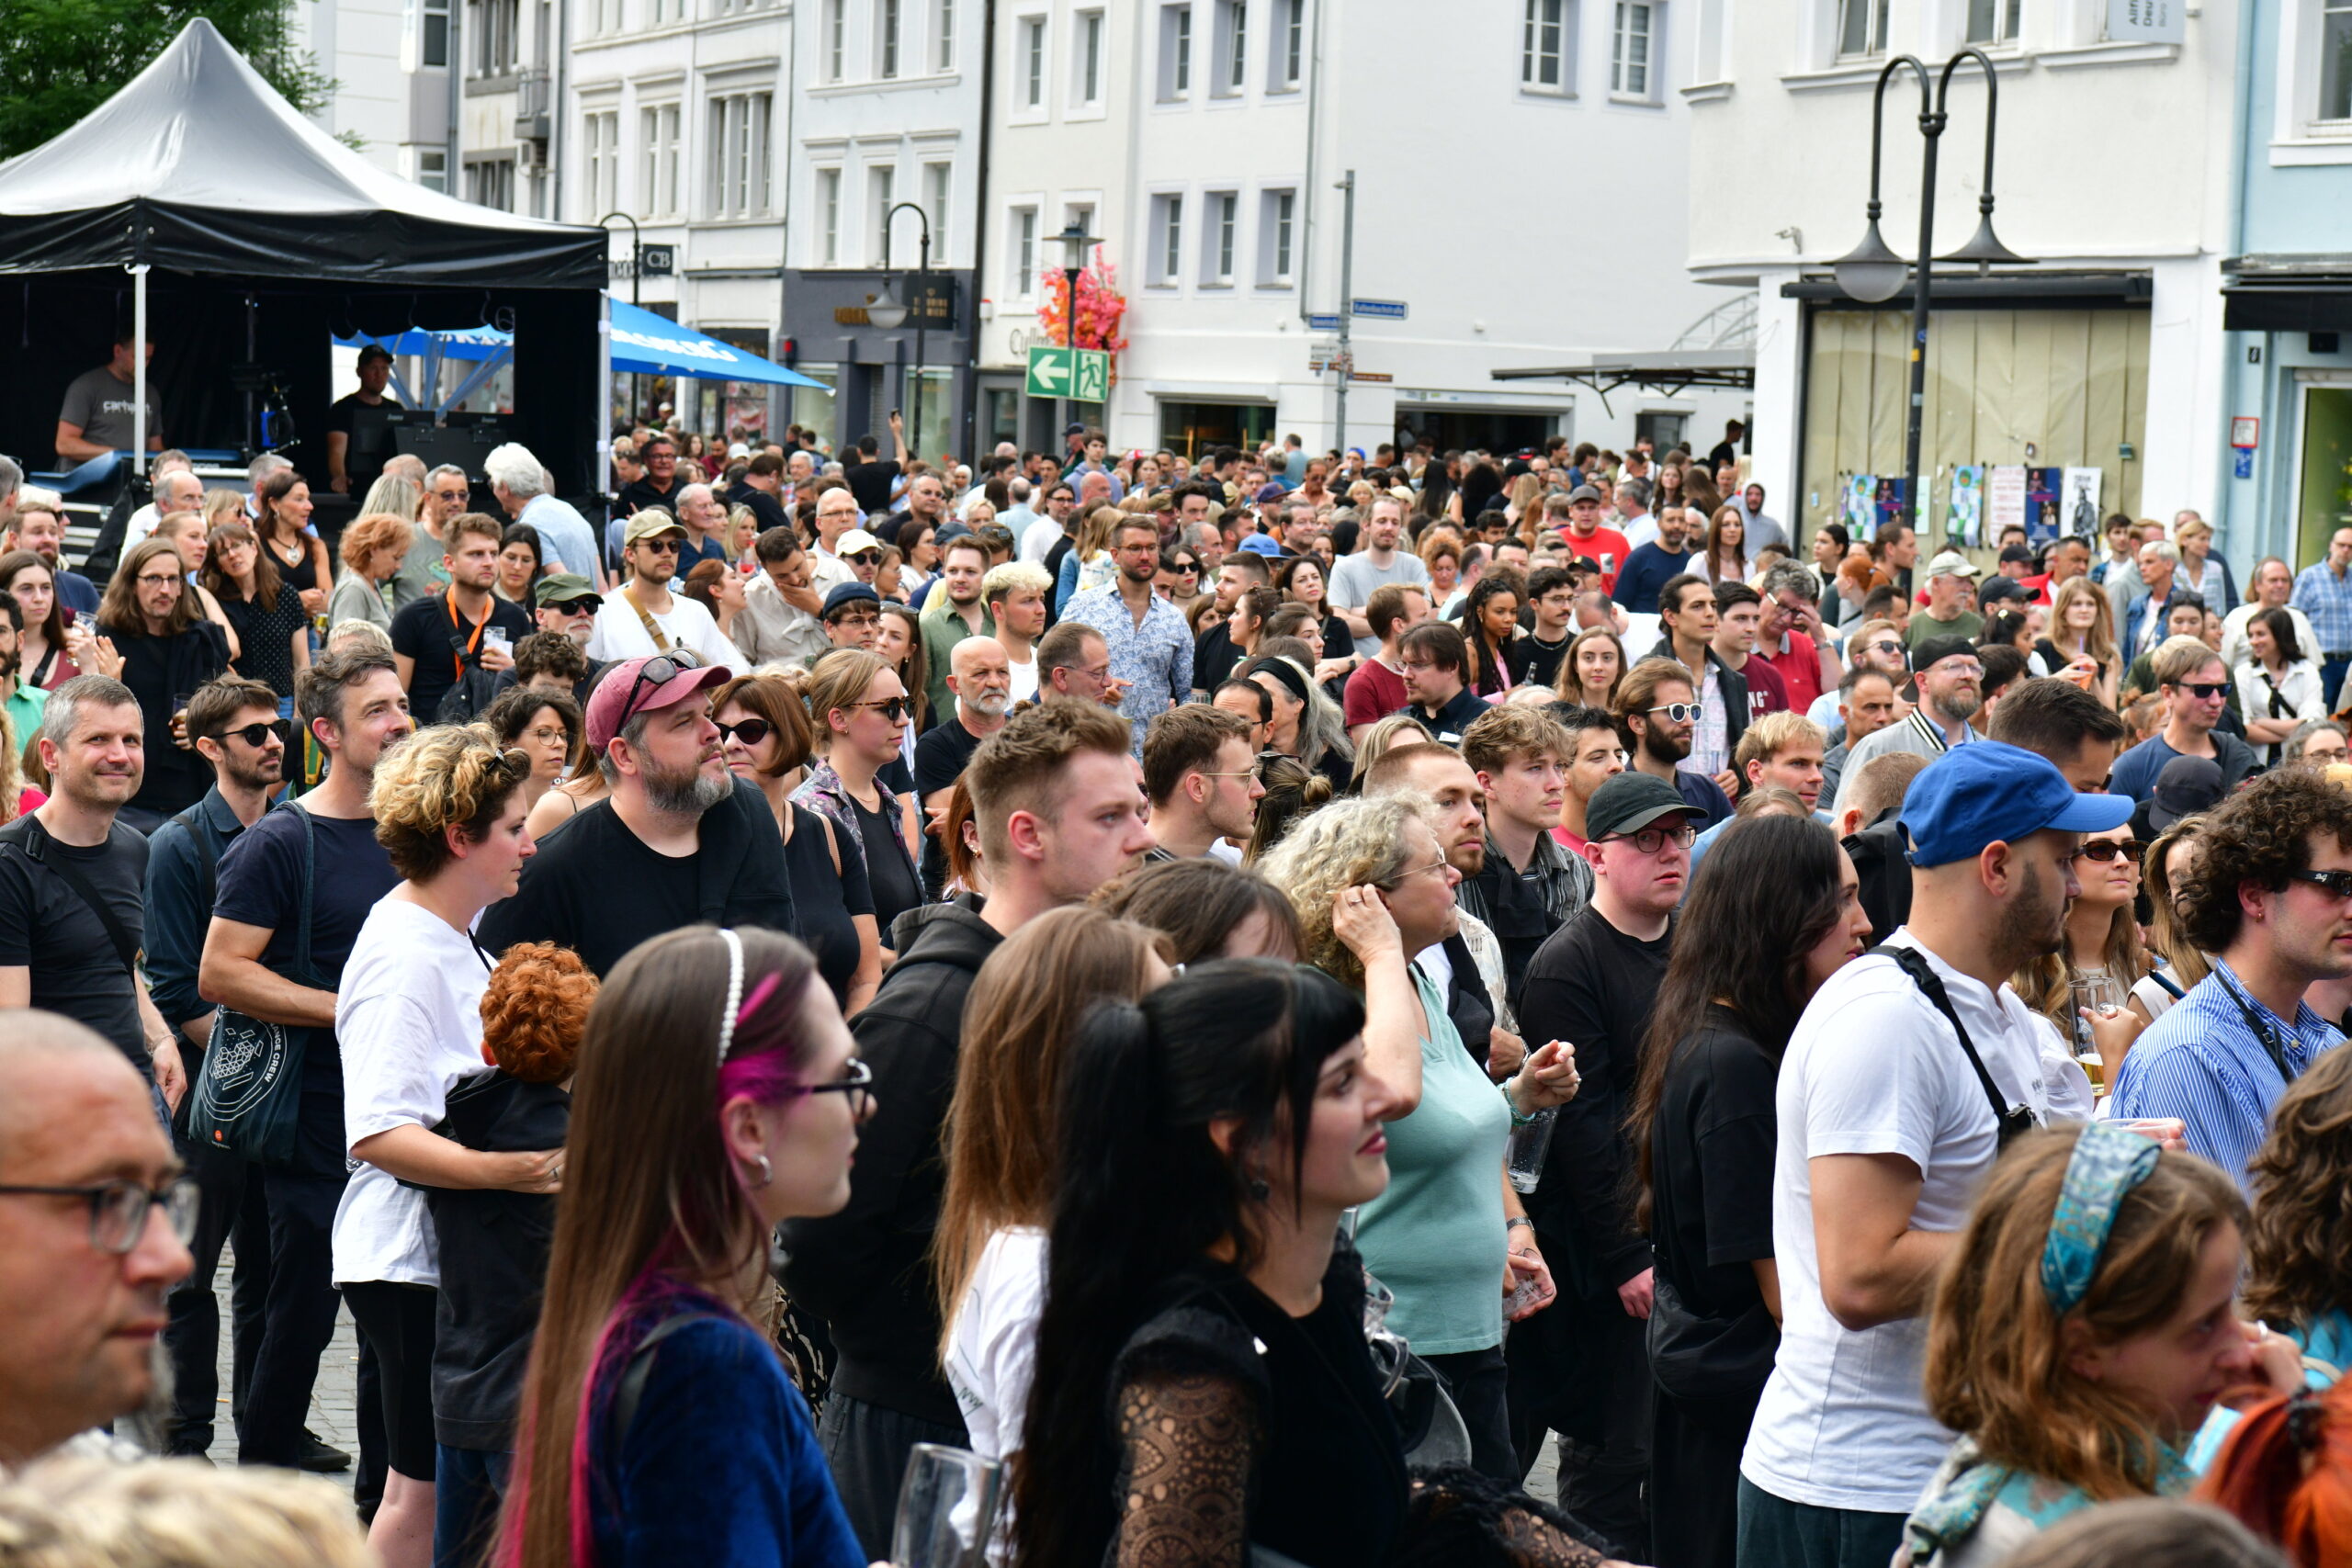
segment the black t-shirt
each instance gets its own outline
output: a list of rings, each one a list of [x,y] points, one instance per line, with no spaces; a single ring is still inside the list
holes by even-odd
[[[117,820],[103,846],[69,846],[49,836],[40,821],[31,819],[0,852],[0,967],[25,967],[29,972],[29,1006],[77,1020],[119,1046],[145,1078],[153,1075],[138,1011],[134,982],[101,918],[51,865],[62,863],[75,868],[114,915],[135,947],[143,938],[142,892],[148,857],[148,840],[134,829]],[[45,863],[36,865],[26,852],[26,841],[37,841]]]
[[[495,955],[523,942],[550,942],[570,947],[599,976],[607,975],[629,950],[656,935],[707,920],[792,932],[797,930],[789,875],[774,813],[756,785],[737,779],[733,795],[702,816],[696,853],[675,858],[657,853],[635,836],[605,799],[584,808],[547,839],[524,867],[517,894],[488,908],[478,927],[481,944]]]
[[[791,527],[791,521],[783,505],[776,496],[746,483],[730,492],[730,500],[746,507],[752,513],[758,532],[764,533],[775,527]]]
[[[940,791],[951,789],[978,747],[982,738],[972,734],[959,719],[951,715],[922,736],[916,744],[913,771],[915,790],[920,800]],[[943,845],[936,835],[926,831],[921,852],[920,868],[923,886],[934,897],[943,889],[948,871]]]
[[[538,1319],[556,1215],[556,1197],[509,1191],[424,1187],[423,1190],[435,1228],[441,1267],[432,1365],[432,1410],[436,1441],[451,1447],[492,1452],[512,1450],[521,1387]],[[520,1152],[560,1148],[569,1131],[570,1094],[558,1085],[526,1083],[498,1072],[463,1081],[446,1097],[446,1120],[434,1130],[473,1151]]]
[[[890,821],[883,812],[869,812],[852,796],[851,802],[864,842],[874,847],[866,858],[871,896],[879,931],[887,932],[901,912],[925,903],[912,866],[890,840]]]
[[[1242,651],[1235,646],[1225,625],[1221,623],[1200,635],[1196,639],[1193,660],[1193,685],[1195,690],[1213,694],[1217,686],[1229,677],[1243,657]]]
[[[402,405],[388,395],[370,405],[356,391],[334,401],[328,412],[326,430],[331,434],[340,432],[348,437],[345,466],[353,497],[362,497],[394,452],[390,417],[402,412]]]
[[[461,626],[455,624],[446,592],[412,602],[394,614],[390,630],[394,653],[411,658],[415,663],[409,688],[410,710],[420,725],[432,724],[436,708],[457,681],[458,649],[471,642],[478,651],[480,644],[474,642],[474,623],[460,615]],[[531,616],[521,606],[492,596],[487,627],[503,630],[514,644],[535,630]]]
[[[857,967],[862,944],[853,917],[874,914],[873,896],[859,843],[836,829],[820,813],[794,806],[794,832],[783,848],[794,895],[798,936],[817,958],[819,969],[839,1005],[846,1005],[848,985]],[[838,872],[832,861],[836,848],[842,860]]]
[[[1658,1279],[1671,1284],[1684,1310],[1695,1316],[1724,1323],[1766,1308],[1751,1262],[1773,1257],[1772,1194],[1777,1131],[1775,1099],[1778,1060],[1753,1038],[1738,1013],[1713,1006],[1699,1029],[1674,1046],[1653,1124],[1653,1235]]]
[[[616,501],[616,512],[622,516],[628,516],[645,507],[659,507],[674,514],[676,497],[687,480],[673,472],[673,481],[666,491],[657,490],[651,482],[650,474],[620,491]]]
[[[1505,662],[1515,684],[1534,684],[1545,687],[1553,686],[1568,645],[1575,638],[1573,630],[1555,645],[1544,645],[1533,634],[1516,639],[1506,652]]]
[[[1574,1248],[1597,1270],[1603,1287],[1612,1289],[1648,1267],[1648,1242],[1634,1229],[1624,1180],[1632,1153],[1623,1127],[1632,1106],[1645,1038],[1669,953],[1672,931],[1651,942],[1619,932],[1595,906],[1588,905],[1548,939],[1529,965],[1518,1009],[1524,1038],[1537,1045],[1555,1038],[1574,1043],[1583,1087],[1577,1098],[1560,1109],[1540,1185],[1527,1204],[1544,1239]]]
[[[199,620],[175,636],[160,638],[101,624],[96,634],[110,638],[124,661],[121,680],[132,692],[142,713],[144,773],[141,789],[130,804],[137,808],[169,816],[199,801],[214,783],[210,766],[192,749],[175,744],[170,728],[175,699],[189,696],[229,668],[226,633],[209,620]]]
[[[900,472],[898,464],[878,460],[864,461],[845,468],[844,478],[862,512],[871,515],[881,513],[888,509],[892,486]]]

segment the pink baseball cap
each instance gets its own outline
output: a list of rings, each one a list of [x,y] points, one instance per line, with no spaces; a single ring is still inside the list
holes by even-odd
[[[691,653],[635,658],[624,660],[605,671],[590,698],[585,716],[586,735],[591,753],[601,758],[628,718],[675,705],[692,695],[724,683],[731,677],[726,667],[690,664]],[[665,680],[648,673],[649,668],[667,665],[671,671]]]

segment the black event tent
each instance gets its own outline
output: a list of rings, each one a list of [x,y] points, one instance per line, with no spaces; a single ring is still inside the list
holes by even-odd
[[[514,434],[530,445],[567,493],[597,489],[598,325],[607,273],[605,231],[502,213],[429,191],[382,170],[298,114],[203,18],[196,19],[133,80],[77,125],[0,166],[0,349],[17,367],[0,382],[0,448],[47,468],[64,384],[107,357],[112,336],[144,316],[155,351],[165,443],[184,446],[249,446],[243,400],[228,384],[232,363],[260,363],[277,374],[301,439],[287,452],[322,489],[333,336],[511,322],[517,344]]]

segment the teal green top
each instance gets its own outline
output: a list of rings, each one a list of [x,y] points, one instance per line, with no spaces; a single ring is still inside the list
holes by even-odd
[[[1430,1031],[1420,1041],[1423,1077],[1421,1101],[1411,1113],[1386,1125],[1390,1182],[1385,1194],[1362,1208],[1356,1241],[1367,1268],[1396,1298],[1387,1324],[1420,1355],[1452,1354],[1496,1348],[1503,1338],[1503,1280],[1508,1246],[1502,1204],[1503,1167],[1510,1129],[1510,1108],[1500,1092],[1468,1054],[1430,981],[1415,967],[1412,974]]]

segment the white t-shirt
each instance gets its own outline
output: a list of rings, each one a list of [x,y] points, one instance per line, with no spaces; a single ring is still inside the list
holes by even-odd
[[[669,611],[650,615],[673,647],[689,648],[707,664],[722,666],[736,673],[745,666],[741,649],[718,629],[708,611],[699,603],[673,591]],[[590,660],[607,661],[650,656],[665,649],[657,648],[628,595],[617,590],[599,607],[586,651]]]
[[[1035,699],[1039,689],[1038,665],[1033,647],[1031,659],[1026,663],[1011,661],[1008,652],[1008,665],[1011,680],[1011,701],[1015,703]]]
[[[1064,526],[1050,516],[1041,516],[1023,528],[1019,537],[1018,558],[1025,563],[1042,565],[1055,544],[1065,533]]]
[[[334,1020],[343,1069],[346,1148],[389,1129],[411,1124],[431,1127],[444,1119],[447,1093],[458,1081],[491,1070],[481,1055],[481,1002],[491,965],[465,933],[415,904],[389,896],[373,906],[343,970]],[[377,1167],[359,1161],[340,1198],[331,1235],[334,1283],[383,1281],[438,1286],[437,1249],[424,1195]]]
[[[986,1245],[949,1328],[949,1348],[943,1370],[965,1418],[969,1450],[983,1459],[1001,1461],[1020,1450],[1034,1369],[1035,1342],[1046,1283],[1047,1235],[1041,1228],[1017,1225],[996,1233]],[[1009,1555],[1011,1503],[1008,1495],[1001,1505],[989,1549],[990,1561],[1001,1562]]]
[[[1800,1019],[1781,1067],[1776,1098],[1779,1134],[1774,1181],[1774,1242],[1784,1306],[1781,1341],[1747,1442],[1740,1472],[1775,1498],[1822,1507],[1901,1514],[1910,1511],[1953,1438],[1928,1414],[1921,1387],[1928,1320],[1918,1316],[1853,1332],[1833,1318],[1822,1298],[1808,1161],[1820,1156],[1899,1154],[1919,1168],[1924,1181],[1910,1225],[1925,1231],[1958,1231],[1998,1147],[1995,1114],[1949,1023],[1895,963],[1876,957],[1849,964],[1821,987]],[[2025,1103],[2041,1121],[2051,1120],[2041,1029],[2007,985],[1996,992],[1928,955],[2007,1106]],[[1889,944],[1917,947],[1906,929],[1897,929]]]

